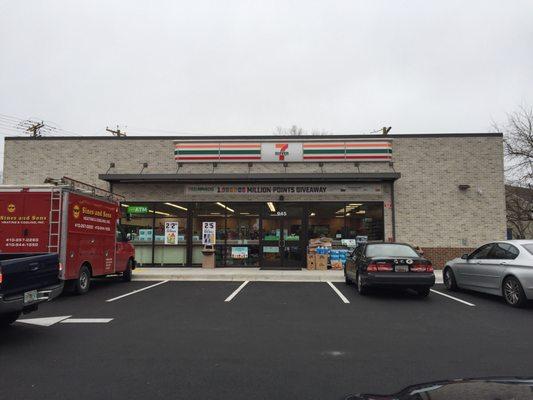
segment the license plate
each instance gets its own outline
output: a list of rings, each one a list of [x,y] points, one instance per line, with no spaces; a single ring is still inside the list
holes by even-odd
[[[395,271],[398,272],[408,272],[409,268],[407,265],[398,265],[395,267]]]
[[[33,302],[37,300],[37,290],[32,290],[34,291],[25,292],[24,295],[24,303],[28,303]]]

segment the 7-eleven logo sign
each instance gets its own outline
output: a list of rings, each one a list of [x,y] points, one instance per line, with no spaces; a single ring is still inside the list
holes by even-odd
[[[288,148],[289,144],[287,143],[279,143],[275,144],[275,146],[276,152],[275,150],[275,155],[279,157],[277,158],[281,161],[285,160],[285,156],[287,156],[289,155]]]

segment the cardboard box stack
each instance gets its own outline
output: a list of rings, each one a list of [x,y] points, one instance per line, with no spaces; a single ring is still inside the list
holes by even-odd
[[[307,269],[312,270],[316,269],[315,256],[315,254],[313,253],[307,253]]]
[[[329,254],[331,250],[332,243],[332,239],[323,237],[324,238],[310,239],[309,242],[307,256],[307,269],[327,270],[329,262]]]

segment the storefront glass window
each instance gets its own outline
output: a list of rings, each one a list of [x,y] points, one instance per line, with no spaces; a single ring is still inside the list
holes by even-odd
[[[125,233],[130,235],[131,241],[135,248],[135,257],[139,265],[152,264],[152,258],[153,224],[154,209],[152,203],[137,203],[129,202],[121,205],[121,225],[123,226]]]
[[[201,252],[203,248],[202,241],[202,226],[203,222],[216,222],[215,266],[224,266],[226,257],[226,245],[225,247],[226,231],[225,216],[226,212],[233,215],[228,205],[220,202],[213,203],[196,203],[193,209],[192,256],[192,264],[197,266],[202,264],[203,256]]]
[[[383,215],[383,203],[351,203],[347,205],[346,220],[346,237],[355,239],[358,236],[367,236],[369,241],[383,241],[384,237],[383,224],[384,224]]]
[[[326,202],[322,203],[309,203],[309,239],[314,238],[326,237],[333,239],[333,245],[341,245],[341,239],[346,238],[345,229],[345,216],[346,214],[345,203],[341,202]]]
[[[155,215],[154,238],[155,245],[154,252],[154,264],[164,266],[182,266],[186,265],[187,249],[187,216],[188,204],[180,202],[167,202],[165,203],[157,203],[154,208]]]
[[[226,254],[226,265],[234,267],[241,266],[259,266],[259,223],[260,205],[256,203],[227,203],[228,208],[226,226],[227,227]]]

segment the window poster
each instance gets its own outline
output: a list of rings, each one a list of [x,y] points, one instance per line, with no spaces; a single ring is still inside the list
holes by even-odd
[[[178,244],[178,222],[165,222],[165,231],[164,242],[166,245],[169,244]]]

